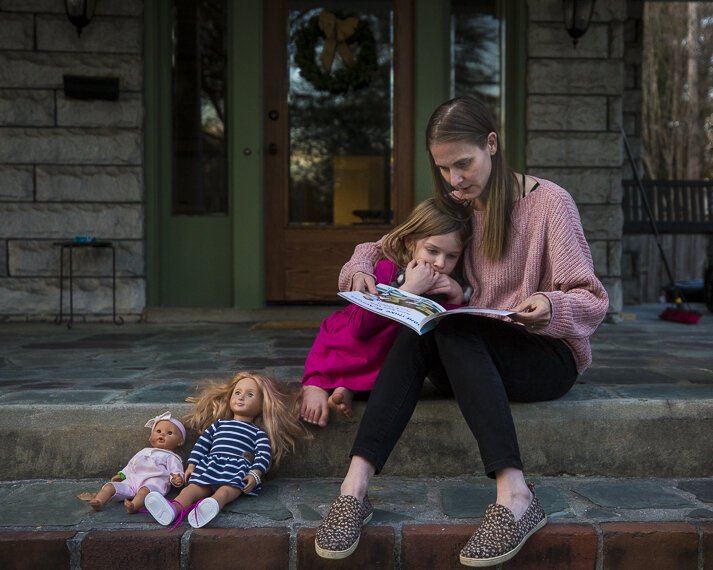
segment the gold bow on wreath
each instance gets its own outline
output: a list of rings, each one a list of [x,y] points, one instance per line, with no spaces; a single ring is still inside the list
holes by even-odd
[[[359,21],[355,15],[342,20],[338,19],[332,12],[322,11],[319,16],[319,27],[325,35],[324,45],[321,56],[322,63],[326,72],[330,74],[335,56],[335,51],[338,52],[346,66],[351,66],[354,62],[354,58],[346,42],[347,39],[353,35],[358,25]]]

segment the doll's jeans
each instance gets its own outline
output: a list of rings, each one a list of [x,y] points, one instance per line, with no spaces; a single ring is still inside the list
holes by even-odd
[[[497,470],[507,467],[523,468],[509,401],[534,402],[556,399],[567,393],[577,378],[576,365],[571,351],[563,341],[542,335],[532,334],[521,325],[492,318],[454,315],[442,319],[434,330],[421,336],[406,327],[402,327],[371,392],[351,453],[366,459],[380,472],[410,419],[416,406],[426,375],[443,392],[454,395],[463,416],[478,444],[486,474],[493,478]]]

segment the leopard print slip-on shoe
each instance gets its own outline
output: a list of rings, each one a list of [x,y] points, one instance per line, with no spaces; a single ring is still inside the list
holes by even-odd
[[[343,495],[338,497],[332,505],[327,515],[318,528],[315,540],[315,551],[321,558],[336,559],[345,558],[354,552],[358,545],[362,526],[369,522],[373,515],[373,508],[367,496],[361,503],[355,496]]]
[[[496,503],[488,505],[483,522],[460,553],[460,561],[463,565],[473,567],[487,567],[497,565],[514,557],[532,534],[547,524],[547,517],[534,492],[534,486],[531,482],[527,484],[533,495],[531,503],[518,521],[514,520],[513,513],[507,508]]]

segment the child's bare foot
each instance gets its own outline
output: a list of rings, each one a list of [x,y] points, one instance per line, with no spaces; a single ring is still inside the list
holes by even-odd
[[[328,397],[327,391],[316,386],[307,385],[302,387],[303,395],[303,399],[301,407],[301,416],[306,422],[323,427],[327,426],[329,416]]]
[[[339,387],[334,389],[331,395],[328,399],[328,406],[342,413],[346,417],[352,417],[352,407],[353,393],[351,390],[341,387]]]
[[[126,510],[128,514],[134,514],[138,509],[138,508],[133,502],[128,499],[125,499],[123,503]]]

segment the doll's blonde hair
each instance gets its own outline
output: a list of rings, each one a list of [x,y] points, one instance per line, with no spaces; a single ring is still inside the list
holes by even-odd
[[[277,466],[287,453],[295,450],[297,441],[313,437],[299,420],[299,394],[287,393],[278,382],[268,377],[248,372],[239,372],[229,382],[222,384],[210,383],[204,386],[196,396],[186,398],[187,402],[195,404],[192,412],[184,419],[184,423],[200,433],[218,419],[234,419],[230,407],[230,400],[237,384],[242,380],[248,378],[254,380],[263,397],[262,411],[253,422],[265,430],[270,441],[272,454],[272,465]]]

